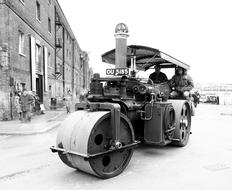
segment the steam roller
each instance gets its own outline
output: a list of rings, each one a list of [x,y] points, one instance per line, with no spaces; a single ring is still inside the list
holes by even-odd
[[[193,114],[193,108],[191,98],[178,97],[174,99],[170,98],[171,89],[168,81],[161,84],[155,84],[151,81],[137,76],[138,71],[146,71],[152,69],[157,65],[161,68],[175,70],[180,67],[186,70],[190,69],[190,66],[156,49],[149,47],[137,45],[133,45],[127,46],[128,29],[125,24],[121,23],[116,26],[115,32],[116,44],[116,48],[107,52],[102,55],[102,61],[111,64],[115,65],[115,68],[106,69],[106,73],[107,77],[102,77],[97,73],[94,74],[91,80],[89,91],[84,102],[75,104],[75,112],[71,113],[62,123],[59,129],[55,146],[51,147],[52,152],[57,152],[63,163],[70,167],[104,179],[113,177],[118,175],[124,171],[129,163],[135,148],[140,144],[146,144],[164,146],[171,144],[181,147],[186,146],[189,140],[191,125],[191,118]]]

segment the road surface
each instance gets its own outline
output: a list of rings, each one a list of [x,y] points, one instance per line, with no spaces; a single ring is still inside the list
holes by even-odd
[[[48,133],[39,135],[4,137],[0,138],[0,148],[1,152],[0,161],[0,190],[26,189],[35,190],[71,190],[120,189],[149,189],[164,190],[168,189],[177,190],[183,189],[190,190],[202,189],[207,190],[232,190],[232,106],[199,105],[192,123],[192,134],[188,145],[183,148],[178,148],[170,146],[161,148],[150,146],[142,146],[136,149],[130,163],[124,172],[119,176],[106,180],[102,180],[68,167],[61,162],[57,155],[50,152],[49,147],[55,144],[57,129],[52,130]]]

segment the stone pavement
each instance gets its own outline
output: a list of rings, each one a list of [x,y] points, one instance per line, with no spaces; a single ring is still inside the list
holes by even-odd
[[[44,133],[54,128],[58,127],[60,123],[64,120],[67,115],[65,108],[60,108],[62,109],[53,110],[49,110],[45,111],[45,114],[33,116],[31,122],[29,123],[22,123],[22,122],[18,120],[8,121],[0,121],[0,135],[2,139],[6,135],[28,135]]]

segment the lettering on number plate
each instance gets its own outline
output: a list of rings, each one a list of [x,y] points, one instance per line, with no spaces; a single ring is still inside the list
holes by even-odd
[[[129,73],[129,69],[127,68],[118,68],[114,69],[106,69],[106,75],[113,75],[117,76],[124,75],[128,75]]]

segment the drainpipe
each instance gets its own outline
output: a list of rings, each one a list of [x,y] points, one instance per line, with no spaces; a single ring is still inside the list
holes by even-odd
[[[62,26],[63,30],[63,35],[62,33],[63,37],[62,35],[63,39],[63,50],[62,48],[63,52],[63,64],[62,62],[63,67],[62,65],[63,71],[63,76],[62,74],[63,78],[63,98],[65,95],[65,28],[66,27]]]

